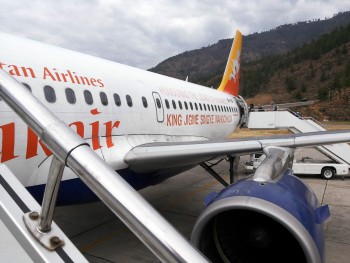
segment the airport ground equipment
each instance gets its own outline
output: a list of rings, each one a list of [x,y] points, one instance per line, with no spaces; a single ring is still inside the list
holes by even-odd
[[[314,119],[309,117],[302,117],[295,113],[289,110],[285,110],[281,111],[273,111],[251,112],[249,116],[248,128],[253,129],[287,129],[292,132],[296,134],[301,133],[305,133],[322,131],[326,131],[326,128],[320,123]],[[346,143],[339,143],[328,145],[316,146],[317,149],[335,162],[341,164],[346,164],[350,169],[350,145]]]
[[[48,233],[43,232],[38,234],[38,241],[28,229],[23,217],[24,213],[26,215],[25,220],[29,221],[29,225],[37,226],[39,218],[39,214],[41,207],[12,173],[5,164],[0,164],[0,217],[10,231],[34,262],[50,262],[54,263],[59,262],[88,262],[78,249],[74,246],[70,240],[59,228],[53,221],[50,225],[51,229]],[[8,261],[12,261],[9,257]]]
[[[344,176],[349,174],[349,169],[347,164],[337,163],[331,160],[327,162],[323,160],[315,160],[309,157],[304,157],[299,160],[294,159],[293,163],[292,168],[294,174],[308,174],[313,175],[311,174],[321,175],[322,178],[328,180],[333,178],[333,176],[338,175]],[[266,157],[264,154],[260,153],[250,154],[250,159],[243,164],[247,172],[253,172],[256,170]]]

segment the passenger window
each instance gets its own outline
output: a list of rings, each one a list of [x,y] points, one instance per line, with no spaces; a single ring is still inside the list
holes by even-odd
[[[182,105],[181,101],[178,101],[179,107],[182,111]]]
[[[188,105],[186,101],[184,102],[185,108],[187,111],[188,109]]]
[[[212,111],[214,111],[214,106],[212,104],[211,107]]]
[[[161,108],[161,102],[159,98],[156,98],[156,104],[159,109]]]
[[[131,99],[130,95],[126,95],[126,98],[127,104],[130,108],[131,107],[133,106],[132,97]]]
[[[113,94],[115,95],[113,95],[116,106],[119,106],[117,107],[121,106],[121,100],[119,95],[115,93]]]
[[[44,94],[47,101],[47,102],[52,103],[56,102],[56,97],[54,89],[50,86],[44,86]]]
[[[100,92],[100,98],[102,105],[107,106],[108,104],[108,100],[107,96],[104,92]]]
[[[198,108],[197,103],[194,103],[196,111],[197,109],[198,111]]]
[[[203,104],[205,112],[207,109],[206,108],[206,104]]]
[[[215,106],[215,111],[217,112],[218,111],[217,106],[216,104]]]
[[[193,110],[193,106],[192,102],[190,102],[190,106],[191,110]]]
[[[210,111],[210,105],[209,104],[207,105],[208,111]]]
[[[176,104],[174,100],[172,100],[172,104],[174,109],[176,109]]]
[[[202,107],[201,103],[199,103],[199,107],[202,112]]]
[[[166,98],[165,100],[165,104],[167,109],[171,108],[170,107],[169,102]]]
[[[144,97],[142,97],[142,102],[144,107],[147,108],[148,107],[148,103],[146,98]]]
[[[66,88],[65,91],[66,98],[67,100],[70,104],[74,104],[76,103],[76,99],[75,92],[70,88]]]
[[[31,87],[26,83],[21,83],[31,92],[32,92]]]
[[[93,98],[91,92],[87,90],[84,90],[84,94],[83,92],[85,101],[88,105],[92,105],[93,103]]]

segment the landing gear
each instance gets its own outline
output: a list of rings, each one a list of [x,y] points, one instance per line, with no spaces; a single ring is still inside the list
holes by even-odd
[[[220,160],[215,163],[211,163],[207,162],[200,163],[200,167],[201,166],[211,175],[219,182],[224,186],[226,187],[233,183],[237,181],[238,173],[239,156],[227,156],[227,158],[220,159]],[[225,160],[230,163],[228,164],[230,165],[229,172],[229,183],[228,183],[212,168],[222,162],[224,160]]]

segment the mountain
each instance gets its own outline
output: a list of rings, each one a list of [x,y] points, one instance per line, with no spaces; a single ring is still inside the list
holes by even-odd
[[[320,102],[310,107],[297,109],[320,120],[350,120],[350,11],[335,15],[332,19],[301,22],[290,25],[284,25],[269,31],[250,35],[243,38],[243,59],[241,70],[240,92],[248,103],[259,104],[269,104],[272,100],[276,103],[282,103],[303,100],[319,100]],[[189,75],[189,81],[211,87],[217,87],[220,83],[227,60],[228,53],[232,43],[232,39],[227,39],[210,46],[196,50],[185,52],[164,61],[150,70],[156,72],[181,79],[185,79]]]
[[[243,52],[242,56],[243,64],[257,60],[265,57],[271,55],[285,54],[295,48],[333,30],[338,27],[347,25],[350,21],[350,12],[342,12],[329,19],[323,20],[316,20],[283,25],[266,32],[256,33],[243,37]],[[221,40],[217,43],[200,49],[189,51],[183,53],[167,59],[149,70],[154,72],[184,80],[189,75],[189,81],[204,85],[218,87],[227,61],[227,57],[232,43],[232,39]]]
[[[271,102],[280,103],[302,100],[321,100],[318,104],[314,106],[306,108],[306,113],[321,120],[327,119],[332,120],[350,120],[350,109],[349,105],[350,93],[350,25],[338,28],[327,34],[322,35],[320,38],[291,51],[288,54],[269,56],[259,60],[245,64],[242,70],[242,79],[241,83],[244,88],[242,91],[246,98],[250,98],[247,102],[255,104],[266,104]]]

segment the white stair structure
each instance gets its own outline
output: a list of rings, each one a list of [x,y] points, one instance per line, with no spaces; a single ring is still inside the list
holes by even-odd
[[[287,129],[295,134],[300,133],[304,133],[322,131],[326,131],[326,129],[323,125],[312,118],[309,117],[305,118],[299,116],[293,112],[288,110],[282,111],[265,111],[251,112],[249,116],[248,128],[253,129]],[[317,146],[317,149],[326,155],[330,158],[339,163],[347,164],[350,169],[350,145],[346,143],[340,143],[331,145]]]
[[[23,215],[31,211],[40,211],[40,206],[6,166],[6,165],[0,163],[0,192],[1,196],[0,201],[0,217],[3,222],[27,253],[29,257],[24,257],[25,253],[21,258],[16,255],[11,255],[6,259],[2,258],[2,261],[14,262],[14,260],[18,260],[28,262],[30,256],[33,262],[50,262],[54,263],[63,262],[79,262],[83,263],[88,262],[78,249],[73,244],[70,240],[53,221],[52,225],[53,237],[49,234],[42,233],[41,240],[49,239],[50,243],[55,242],[63,242],[62,246],[54,248],[53,246],[48,249],[41,243],[37,242],[36,238],[28,230],[24,220]],[[37,219],[32,216],[33,222]],[[5,241],[4,247],[8,246]]]

